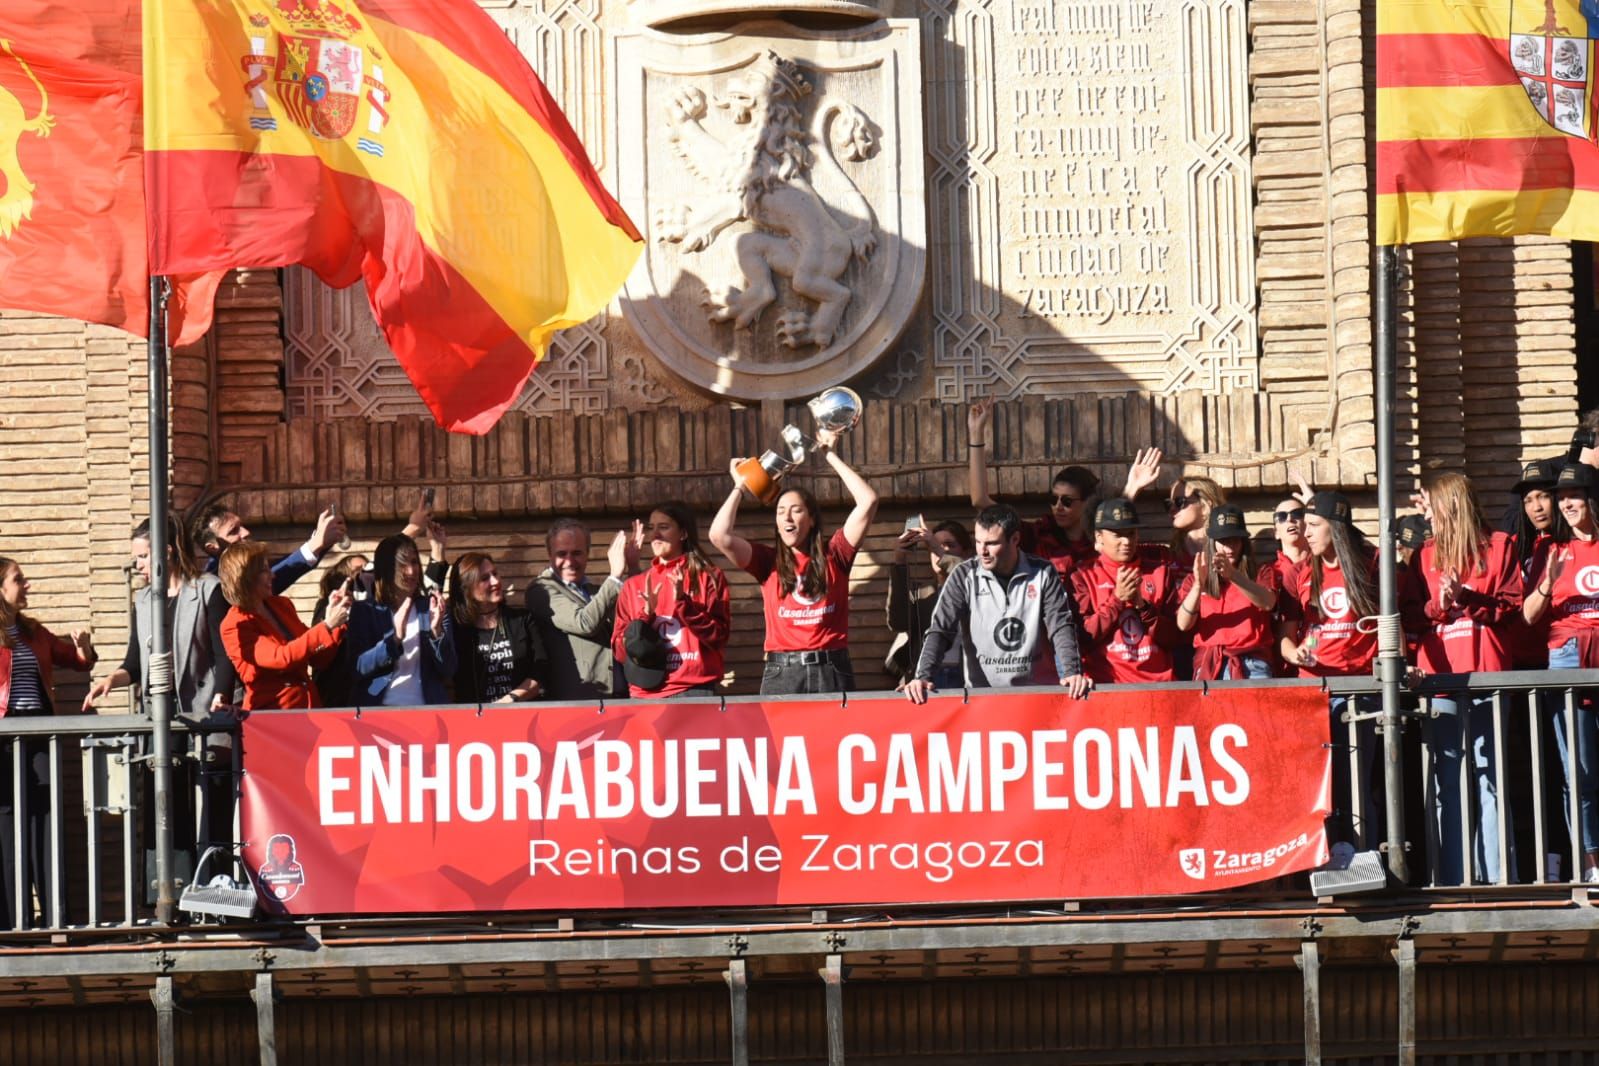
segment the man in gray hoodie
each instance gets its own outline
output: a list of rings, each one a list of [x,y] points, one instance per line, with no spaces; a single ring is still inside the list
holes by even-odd
[[[609,577],[597,585],[586,578],[591,541],[589,529],[576,519],[561,518],[551,525],[546,538],[551,566],[541,573],[527,592],[527,606],[543,628],[550,664],[549,697],[556,700],[626,697],[628,687],[619,677],[611,644],[617,598],[625,579],[636,569],[640,532],[619,531],[608,548]]]
[[[1074,698],[1086,695],[1093,683],[1082,671],[1077,641],[1077,621],[1074,603],[1051,563],[1020,551],[1020,518],[1013,508],[991,504],[976,519],[976,556],[959,564],[946,581],[938,597],[913,677],[899,687],[913,703],[923,703],[935,690],[931,678],[953,640],[962,640],[966,685],[973,688],[1060,683]]]

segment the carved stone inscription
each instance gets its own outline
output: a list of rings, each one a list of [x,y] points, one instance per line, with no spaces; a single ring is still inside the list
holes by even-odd
[[[1214,391],[1257,386],[1244,6],[1231,0],[1005,0],[995,6],[996,67],[1010,74],[996,85],[995,118],[1004,307],[999,324],[1027,365],[1014,376],[1036,384],[1072,380],[1074,368],[1099,377],[1109,366],[1140,387],[1167,393],[1193,387]]]

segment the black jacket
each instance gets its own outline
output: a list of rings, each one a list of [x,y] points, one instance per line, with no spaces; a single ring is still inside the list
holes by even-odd
[[[513,684],[531,676],[539,682],[541,694],[547,690],[549,683],[549,660],[539,626],[527,611],[505,605],[500,608],[499,627],[511,641],[513,660]],[[457,702],[466,703],[489,702],[483,696],[486,680],[478,648],[481,631],[476,626],[462,624],[457,627],[457,670],[454,680],[454,697]]]

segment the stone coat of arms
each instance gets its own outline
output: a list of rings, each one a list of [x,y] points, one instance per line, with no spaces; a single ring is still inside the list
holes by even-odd
[[[618,40],[616,110],[620,158],[643,163],[617,169],[617,190],[633,218],[648,220],[648,249],[624,291],[623,310],[636,334],[669,368],[699,388],[740,398],[797,397],[846,380],[870,366],[903,330],[920,296],[925,264],[917,37],[913,29],[885,21],[841,34],[808,37],[789,27],[746,26],[733,33],[674,39],[649,33]]]

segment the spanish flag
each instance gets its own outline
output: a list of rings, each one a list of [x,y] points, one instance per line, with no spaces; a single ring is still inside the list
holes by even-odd
[[[143,0],[145,159],[151,270],[184,275],[235,266],[307,265],[333,287],[365,280],[374,315],[401,364],[440,424],[460,432],[485,433],[517,396],[555,331],[595,316],[618,290],[642,250],[639,233],[603,186],[572,129],[521,54],[472,0]]]
[[[1382,244],[1451,240],[1473,236],[1545,234],[1576,240],[1599,240],[1599,94],[1596,83],[1599,0],[1380,0],[1377,9],[1377,241]]]
[[[143,337],[149,322],[143,168],[139,7],[124,0],[5,0],[0,5],[0,307],[29,310],[114,326]],[[177,299],[169,316],[170,337],[181,344],[198,340],[210,325],[212,300],[221,272],[206,272],[197,278],[177,276]]]

